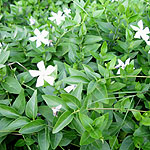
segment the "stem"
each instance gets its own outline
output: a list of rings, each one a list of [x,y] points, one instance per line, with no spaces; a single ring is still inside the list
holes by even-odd
[[[119,108],[89,108],[86,110],[122,110]],[[127,109],[127,111],[141,112],[149,112],[147,111],[141,110],[131,109]]]
[[[34,91],[36,90],[27,85],[23,83],[21,84]]]

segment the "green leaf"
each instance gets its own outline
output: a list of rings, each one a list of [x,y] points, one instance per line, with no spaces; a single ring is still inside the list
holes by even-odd
[[[62,106],[62,108],[66,109],[64,110],[68,110],[68,108],[69,108],[64,101],[60,98],[56,96],[48,95],[42,95],[42,97],[46,103],[50,108],[55,107],[61,104]]]
[[[26,103],[24,94],[24,90],[22,89],[20,93],[16,99],[13,104],[13,108],[14,108],[21,114],[24,112]]]
[[[9,92],[10,93],[19,94],[20,93],[22,88],[19,82],[14,78],[9,76],[10,77],[6,77],[5,80],[5,82],[2,82],[2,84],[3,88]]]
[[[9,134],[17,129],[22,127],[30,122],[30,120],[28,118],[24,117],[19,117],[19,118],[12,122],[2,130],[6,131],[7,132],[2,132],[0,135],[0,137],[5,136],[8,134]]]
[[[18,118],[20,115],[15,109],[6,105],[2,104],[0,104],[0,114],[1,114],[6,117],[9,118]]]
[[[42,130],[39,132],[38,133],[38,142],[40,149],[41,150],[48,150],[50,145],[50,134],[48,129],[46,126],[46,128]]]
[[[101,55],[104,56],[107,52],[107,42],[105,42],[107,41],[103,42],[103,44],[101,48]]]
[[[92,68],[87,65],[83,64],[83,69],[84,67],[85,72],[90,80],[93,80],[91,79],[95,80],[96,80],[96,79],[101,77],[99,74],[94,72]]]
[[[55,134],[51,134],[51,145],[52,149],[56,149],[62,139],[63,135],[62,132],[59,132]]]
[[[81,105],[79,100],[75,97],[73,95],[67,94],[61,94],[60,96],[62,97],[63,101],[65,101],[68,106],[73,109],[80,108]]]
[[[149,127],[145,126],[140,126],[140,127],[136,129],[133,135],[135,136],[142,137],[149,137],[150,136],[150,132]]]
[[[95,139],[100,139],[102,137],[102,133],[100,129],[99,128],[95,128],[90,132],[90,136]]]
[[[85,131],[82,135],[80,141],[80,145],[87,145],[93,142],[94,142],[95,139],[91,138],[91,137],[89,133],[90,132]]]
[[[98,18],[103,14],[104,10],[95,10],[93,13],[93,17],[96,18]]]
[[[81,83],[80,82],[71,94],[76,97],[79,101],[81,101],[81,97],[83,88],[83,84]]]
[[[96,101],[102,102],[108,104],[109,103],[107,91],[106,86],[100,82],[98,83],[97,84],[95,89],[92,93],[92,94],[94,97]]]
[[[82,125],[78,118],[76,117],[74,117],[74,118],[71,123],[71,124],[76,131],[80,134],[82,134],[85,130]]]
[[[141,123],[142,124],[146,126],[150,126],[150,118],[148,117],[144,117],[146,118],[142,118]]]
[[[111,92],[118,91],[126,86],[127,85],[120,82],[116,82],[114,83],[109,85],[108,90]]]
[[[132,133],[135,129],[135,124],[133,120],[128,116],[127,116],[124,122],[124,125],[122,126],[122,130],[128,133]],[[120,113],[116,112],[114,112],[114,114],[115,118],[118,123],[122,123],[124,119],[124,115]]]
[[[33,119],[34,120],[37,116],[38,107],[37,104],[37,90],[35,90],[32,96],[28,102],[27,103],[25,112],[28,117]]]
[[[90,35],[86,35],[84,40],[84,44],[92,44],[98,42],[102,40],[102,37],[100,36]]]
[[[35,120],[29,123],[22,127],[19,131],[19,133],[24,134],[31,134],[32,133],[41,131],[45,126],[45,124],[44,120],[38,119],[36,120]]]
[[[31,121],[26,117],[22,117],[22,116],[18,118],[14,121],[9,124],[5,129],[6,129],[11,131],[12,129],[12,131],[22,127],[23,126],[29,123]]]
[[[132,111],[133,114],[137,121],[140,121],[142,117],[141,113],[137,111]]]
[[[85,129],[89,132],[92,130],[93,130],[92,124],[93,122],[93,120],[86,115],[81,113],[79,113],[79,117],[82,124]]]
[[[55,133],[59,132],[60,131],[72,121],[74,116],[73,115],[70,111],[65,111],[59,118],[54,127],[52,132]]]
[[[10,51],[2,51],[0,54],[0,64],[4,64],[8,59],[10,54]]]
[[[135,148],[134,143],[132,139],[132,136],[127,136],[123,141],[121,145],[120,150],[133,150]]]
[[[88,79],[85,78],[81,76],[73,76],[63,79],[64,82],[70,84],[76,84],[80,83],[87,84],[89,82]]]

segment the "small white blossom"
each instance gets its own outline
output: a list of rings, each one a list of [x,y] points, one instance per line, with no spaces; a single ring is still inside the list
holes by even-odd
[[[68,93],[69,93],[77,87],[77,85],[72,85],[68,86],[65,88],[63,89]]]
[[[49,44],[49,40],[44,37],[48,36],[49,32],[45,30],[44,29],[41,33],[37,28],[34,30],[34,34],[37,36],[31,37],[28,39],[31,41],[36,41],[36,46],[37,48],[42,45],[41,44],[41,43],[48,44]]]
[[[70,17],[71,9],[66,8],[65,7],[64,12],[66,16]]]
[[[50,84],[51,85],[55,84],[54,83],[54,79],[55,81],[54,77],[50,76],[49,75],[53,72],[54,72],[56,68],[50,65],[45,69],[44,63],[45,62],[41,61],[37,64],[37,66],[39,70],[29,70],[29,74],[30,73],[32,77],[37,77],[38,76],[37,80],[36,87],[39,87],[44,85],[44,80]]]
[[[148,27],[147,26],[144,30],[143,27],[143,22],[141,19],[138,23],[139,28],[135,26],[131,25],[132,29],[136,31],[137,31],[134,37],[135,38],[139,38],[140,39],[141,38],[147,42],[149,38],[150,37],[146,34],[149,34],[150,32]]]
[[[120,74],[120,67],[123,69],[125,69],[126,66],[129,65],[130,59],[129,57],[125,62],[125,64],[119,59],[118,58],[118,63],[120,63],[116,66],[115,67],[115,68],[119,68],[117,72],[117,74]]]
[[[30,24],[30,26],[35,24],[36,22],[36,20],[31,16],[29,20],[30,22],[29,26]]]
[[[148,54],[150,54],[150,50],[149,49]]]
[[[63,105],[58,105],[57,107],[53,107],[51,108],[53,112],[53,115],[57,117],[57,114],[60,110],[62,106]]]
[[[60,11],[59,11],[56,13],[52,12],[51,15],[52,13],[52,17],[47,18],[52,21],[55,21],[57,25],[61,24],[62,21],[65,21],[65,15],[62,15],[64,14]]]

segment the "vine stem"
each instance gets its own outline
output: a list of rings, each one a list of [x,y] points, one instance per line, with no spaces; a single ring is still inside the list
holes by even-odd
[[[14,64],[17,64],[23,68],[27,71],[29,70],[24,66],[18,62],[12,62],[14,63],[10,63],[6,65],[10,66]]]
[[[89,108],[86,110],[122,110],[119,108]],[[127,111],[141,112],[149,112],[147,111],[141,110],[131,109],[127,109]]]

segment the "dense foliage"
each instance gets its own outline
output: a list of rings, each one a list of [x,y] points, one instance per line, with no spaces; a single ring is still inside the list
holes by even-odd
[[[150,5],[149,0],[62,0],[17,0],[13,1],[5,0],[0,0],[0,95],[0,150],[20,150],[18,149],[31,150],[72,149],[89,150],[132,150],[137,149],[146,150],[150,150],[150,101],[150,94],[149,90],[150,86],[150,43],[149,39],[150,29]]]

